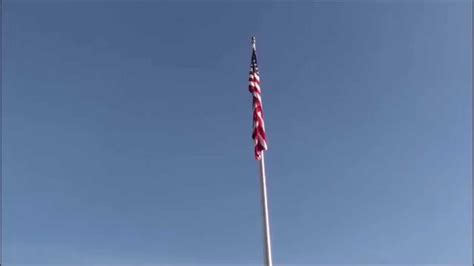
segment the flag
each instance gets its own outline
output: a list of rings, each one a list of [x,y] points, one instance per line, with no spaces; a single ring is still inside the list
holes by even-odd
[[[249,90],[252,95],[253,99],[253,130],[252,137],[254,141],[255,145],[255,158],[260,161],[263,151],[267,150],[266,134],[265,129],[263,110],[261,95],[260,78],[257,63],[255,36],[252,39],[252,48],[251,63],[249,77]]]

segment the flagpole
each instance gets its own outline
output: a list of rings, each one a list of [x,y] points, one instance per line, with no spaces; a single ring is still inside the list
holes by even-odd
[[[264,236],[264,258],[265,266],[273,266],[272,259],[271,241],[270,232],[269,214],[268,205],[267,189],[266,178],[265,168],[264,155],[264,151],[262,151],[260,162],[261,188],[262,205],[263,211]]]
[[[252,52],[251,67],[249,81],[249,89],[253,96],[254,120],[254,129],[252,136],[255,142],[255,153],[256,159],[260,161],[260,171],[261,199],[263,219],[264,235],[264,266],[273,266],[272,258],[269,217],[268,202],[267,189],[265,168],[264,155],[264,151],[267,149],[264,124],[262,111],[262,105],[260,93],[260,81],[257,64],[256,51],[256,41],[255,36],[252,36]]]

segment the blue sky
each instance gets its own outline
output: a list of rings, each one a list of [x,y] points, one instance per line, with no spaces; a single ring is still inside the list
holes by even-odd
[[[3,156],[3,261],[8,265],[89,265],[258,264],[262,262],[262,231],[257,162],[253,158],[251,134],[251,97],[247,89],[251,36],[256,34],[269,148],[266,157],[270,204],[274,260],[276,264],[470,264],[472,247],[471,116],[471,2],[455,1],[255,2],[182,1],[175,3],[164,1],[89,1],[3,2],[2,152]]]

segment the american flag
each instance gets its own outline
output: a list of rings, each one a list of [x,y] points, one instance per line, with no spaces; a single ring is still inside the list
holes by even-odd
[[[252,137],[254,141],[255,145],[255,158],[260,161],[263,151],[268,150],[267,146],[264,119],[262,101],[261,97],[260,78],[257,63],[255,37],[252,37],[252,50],[251,63],[249,75],[249,90],[253,97],[253,130]]]

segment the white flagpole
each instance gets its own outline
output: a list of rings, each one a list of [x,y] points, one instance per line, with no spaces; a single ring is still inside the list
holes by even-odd
[[[264,154],[264,149],[260,153],[260,172],[261,180],[260,178],[261,188],[261,199],[263,219],[264,231],[264,266],[273,266],[272,259],[271,243],[270,230],[269,216],[268,203],[267,189],[265,169]],[[255,36],[252,36],[252,45],[253,53],[257,52],[256,51],[256,41]],[[263,123],[261,126],[264,127]],[[252,59],[253,61],[253,56]]]
[[[260,163],[261,185],[262,206],[263,210],[264,235],[264,258],[265,266],[273,266],[272,259],[271,243],[270,230],[269,216],[268,203],[267,190],[266,179],[265,168],[264,155],[264,151],[262,151]]]

